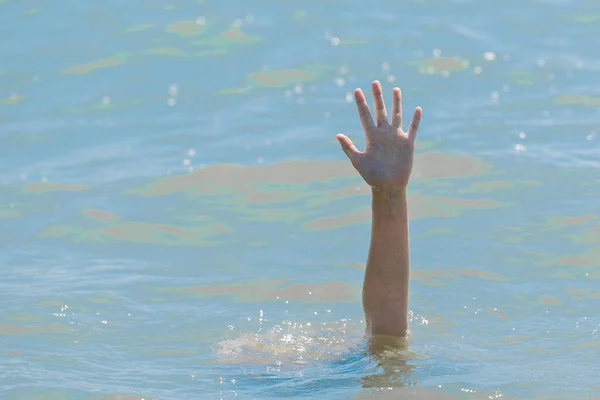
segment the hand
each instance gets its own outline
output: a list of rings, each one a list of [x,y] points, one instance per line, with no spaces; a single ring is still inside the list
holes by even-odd
[[[375,80],[372,85],[377,126],[373,123],[373,119],[364,95],[361,89],[356,89],[354,94],[359,114],[366,138],[366,147],[363,152],[359,151],[348,137],[342,134],[336,136],[343,150],[366,183],[375,188],[388,189],[405,189],[408,183],[413,164],[415,141],[422,114],[422,108],[416,107],[410,126],[406,134],[402,129],[402,122],[401,93],[399,88],[393,88],[392,117],[392,124],[389,123],[382,93],[381,84]]]

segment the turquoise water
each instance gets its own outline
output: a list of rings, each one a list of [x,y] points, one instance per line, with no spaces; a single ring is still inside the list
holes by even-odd
[[[76,400],[330,398],[598,399],[600,391],[600,222],[599,216],[600,116],[600,4],[591,0],[482,2],[464,1],[232,1],[56,2],[0,0],[0,273],[0,399]],[[362,131],[349,95],[356,86],[368,89],[372,79],[382,80],[389,104],[392,86],[402,86],[407,115],[418,105],[424,108],[410,198],[412,259],[410,348],[374,357],[364,340],[360,289],[369,236],[369,192],[338,147],[334,134],[342,132],[362,144]]]

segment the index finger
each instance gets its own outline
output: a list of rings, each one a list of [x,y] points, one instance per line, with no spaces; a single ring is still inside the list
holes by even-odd
[[[361,89],[356,89],[354,92],[355,99],[358,111],[362,126],[365,131],[365,133],[369,130],[375,127],[371,113],[364,94]]]

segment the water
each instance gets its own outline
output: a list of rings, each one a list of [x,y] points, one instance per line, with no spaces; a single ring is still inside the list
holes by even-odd
[[[251,399],[274,398],[471,398],[572,399],[595,398],[600,390],[600,272],[599,167],[600,91],[599,4],[591,0],[500,2],[444,1],[286,1],[232,1],[56,2],[0,0],[0,225],[0,302],[0,387],[2,399]],[[364,340],[360,289],[369,236],[369,193],[339,148],[334,135],[341,131],[362,145],[360,125],[349,95],[355,87],[368,88],[372,79],[382,80],[389,104],[393,85],[402,86],[407,116],[417,104],[424,108],[410,198],[412,259],[410,347],[374,358]]]

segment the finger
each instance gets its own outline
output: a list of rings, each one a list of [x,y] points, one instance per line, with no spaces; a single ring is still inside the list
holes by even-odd
[[[414,142],[415,142],[420,123],[422,115],[422,109],[419,107],[417,107],[414,112],[413,118],[409,127],[407,133],[408,138]]]
[[[385,108],[384,98],[383,97],[381,85],[379,81],[374,81],[372,84],[372,92],[374,100],[375,113],[377,124],[377,126],[381,126],[387,123],[387,112]]]
[[[392,117],[392,125],[396,128],[402,128],[402,99],[401,90],[397,87],[393,89]]]
[[[356,89],[354,92],[355,99],[360,119],[365,133],[369,130],[375,127],[368,104],[367,103],[364,95],[361,89]]]
[[[346,136],[342,134],[337,134],[336,138],[340,144],[344,152],[350,160],[353,165],[356,165],[358,158],[362,153],[356,148],[350,139]]]

